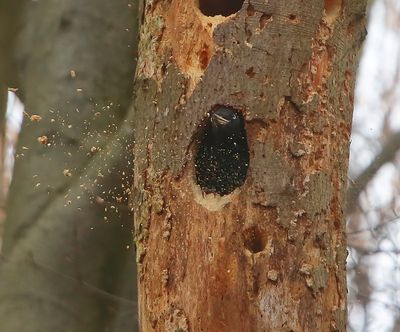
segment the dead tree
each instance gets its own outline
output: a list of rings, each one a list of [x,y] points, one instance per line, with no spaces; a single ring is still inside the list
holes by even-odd
[[[346,313],[345,243],[343,209],[353,102],[353,90],[359,51],[365,35],[365,1],[319,0],[253,1],[162,0],[142,2],[142,23],[135,91],[135,184],[132,199],[135,212],[139,289],[139,323],[143,331],[345,331]],[[246,143],[235,153],[234,145],[227,143],[217,146],[215,116],[219,109],[227,109],[243,119]],[[235,155],[249,155],[248,166],[245,158],[231,163],[238,173],[227,166]],[[227,160],[220,156],[231,153]]]

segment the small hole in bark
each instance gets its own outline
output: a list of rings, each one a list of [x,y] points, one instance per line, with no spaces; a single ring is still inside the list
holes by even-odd
[[[260,26],[260,29],[263,29],[268,23],[268,22],[272,21],[272,16],[273,15],[264,13],[260,18],[259,22]]]
[[[199,0],[199,7],[202,13],[207,16],[214,16],[218,15],[227,16],[231,15],[239,11],[242,7],[244,0]]]
[[[247,15],[250,16],[254,16],[256,11],[255,10],[254,8],[250,3],[247,8]]]
[[[255,75],[254,68],[252,67],[251,67],[246,70],[246,75],[250,77],[251,78],[253,78]]]
[[[207,67],[209,63],[210,57],[210,51],[208,45],[204,44],[203,47],[199,53],[199,62],[202,70],[205,70]]]
[[[225,195],[229,194],[242,185],[245,181],[249,164],[249,151],[246,134],[244,117],[239,111],[227,106],[216,105],[203,122],[197,140],[197,149],[195,159],[195,169],[196,181],[204,193],[215,193],[221,195]]]
[[[245,246],[250,252],[254,254],[263,251],[266,245],[266,234],[256,226],[252,226],[244,231],[243,233],[244,239],[244,244]]]
[[[297,19],[295,18],[297,18],[295,14],[291,14],[288,16],[289,20],[293,21]]]

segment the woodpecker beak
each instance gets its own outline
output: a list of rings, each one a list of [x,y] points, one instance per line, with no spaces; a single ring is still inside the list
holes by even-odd
[[[226,125],[230,123],[230,120],[227,119],[220,115],[214,113],[211,117],[211,122],[212,120],[213,125],[218,126],[222,126]]]

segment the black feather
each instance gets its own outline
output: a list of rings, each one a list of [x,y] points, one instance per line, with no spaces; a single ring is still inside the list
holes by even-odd
[[[198,146],[195,161],[196,180],[204,192],[208,193],[212,192],[222,195],[228,194],[244,183],[246,177],[249,164],[249,152],[243,115],[239,112],[231,108],[223,106],[218,106],[210,113],[198,138]]]

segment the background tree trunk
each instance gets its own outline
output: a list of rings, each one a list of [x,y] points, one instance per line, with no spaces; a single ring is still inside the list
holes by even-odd
[[[343,209],[353,102],[353,89],[359,49],[365,34],[364,12],[367,1],[317,0],[302,2],[292,0],[273,2],[246,1],[236,15],[227,17],[238,10],[236,2],[220,2],[220,6],[213,7],[204,0],[199,3],[204,13],[225,15],[209,17],[203,14],[194,0],[147,1],[144,10],[144,22],[141,32],[136,86],[135,129],[135,190],[133,197],[139,268],[139,316],[141,331],[345,331],[346,317],[345,245]],[[196,183],[194,162],[202,129],[208,113],[217,104],[235,108],[245,116],[250,155],[250,165],[245,184],[228,195],[203,194]]]
[[[17,1],[2,0],[0,3],[0,85],[0,238],[2,238],[4,217],[5,197],[4,169],[5,149],[6,112],[7,108],[7,98],[8,88],[17,86],[17,74],[16,60],[13,55],[15,47],[17,31],[20,27],[20,16],[14,14],[21,11],[21,9],[25,3],[25,0]]]
[[[8,91],[5,85],[2,86],[4,87],[0,87],[0,238],[2,237],[3,231],[3,225],[5,202],[5,197],[4,176],[4,172],[5,150],[5,131],[6,127],[5,125],[6,121],[7,99],[7,95]],[[1,244],[1,239],[0,242]]]
[[[131,101],[136,53],[137,5],[128,1],[63,1],[26,1],[26,6],[9,13],[11,22],[22,15],[23,29],[19,30],[17,50],[11,55],[17,59],[19,95],[25,104],[26,115],[17,147],[17,156],[7,209],[7,216],[0,268],[0,331],[63,331],[88,332],[134,330],[136,318],[135,289],[135,268],[131,229],[132,217],[127,209],[125,189],[130,187],[133,134],[126,116]]]

